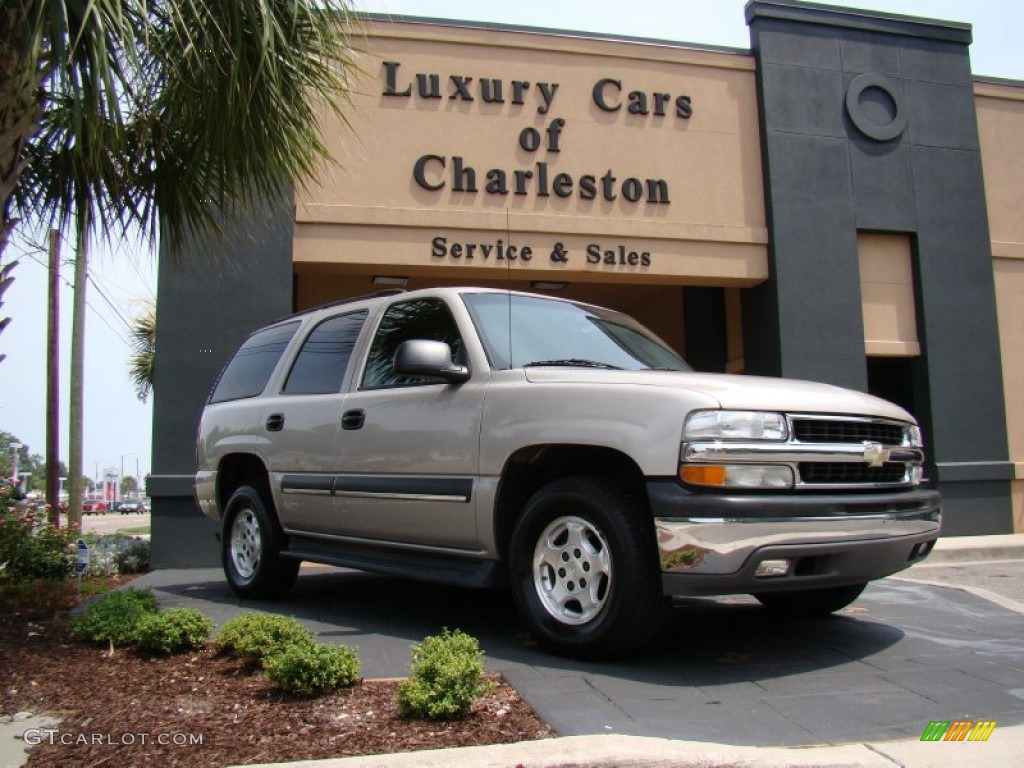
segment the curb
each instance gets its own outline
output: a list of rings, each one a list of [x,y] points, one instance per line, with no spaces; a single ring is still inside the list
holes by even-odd
[[[746,747],[648,737],[617,735],[585,735],[480,747],[471,747],[335,759],[256,765],[247,768],[441,768],[656,768],[708,768],[713,765],[741,768],[891,768],[895,765],[962,768],[965,750],[970,750],[973,758],[994,766],[1024,765],[1024,725],[996,728],[988,742],[961,743],[923,742],[916,740],[782,748]]]
[[[931,554],[920,566],[960,563],[982,561],[1024,559],[1024,534],[973,536],[940,538]]]

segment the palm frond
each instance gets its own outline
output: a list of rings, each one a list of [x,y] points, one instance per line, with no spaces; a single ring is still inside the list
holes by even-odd
[[[129,377],[135,388],[138,397],[142,402],[146,401],[154,383],[156,348],[156,315],[154,305],[149,305],[146,310],[133,318],[131,326],[131,338],[132,352],[130,356],[128,369]]]

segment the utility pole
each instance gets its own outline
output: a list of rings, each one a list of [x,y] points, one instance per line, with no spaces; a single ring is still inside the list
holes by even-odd
[[[59,261],[60,247],[59,232],[51,228],[49,235],[48,307],[47,338],[46,459],[46,499],[50,509],[50,522],[58,528],[60,524],[59,433]]]

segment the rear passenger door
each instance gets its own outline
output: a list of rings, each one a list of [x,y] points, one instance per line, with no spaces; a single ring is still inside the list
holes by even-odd
[[[465,382],[454,384],[428,378],[397,375],[392,368],[395,351],[402,342],[413,339],[444,341],[451,347],[455,364],[467,364],[462,332],[446,302],[437,297],[396,301],[385,310],[374,333],[359,386],[347,395],[338,436],[338,472],[335,482],[338,533],[359,538],[459,549],[475,549],[478,545],[475,517],[475,491],[479,452],[480,425],[487,376],[481,371]]]
[[[268,399],[262,420],[281,525],[287,531],[322,531],[331,529],[333,509],[331,494],[334,476],[336,438],[344,396],[343,391],[352,353],[367,315],[366,309],[336,315],[320,321],[312,327],[304,339],[276,396]]]

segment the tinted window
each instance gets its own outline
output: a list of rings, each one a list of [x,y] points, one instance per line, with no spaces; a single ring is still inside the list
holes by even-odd
[[[288,394],[326,394],[339,392],[347,366],[367,312],[361,311],[328,319],[316,326],[306,339],[292,367],[283,391]]]
[[[462,349],[461,339],[454,319],[447,305],[441,299],[426,299],[424,300],[400,302],[393,305],[386,311],[377,330],[368,358],[362,384],[363,388],[374,388],[402,386],[426,383],[437,383],[437,379],[396,374],[393,370],[393,362],[398,346],[406,340],[418,339],[443,341],[452,348],[454,362],[458,360]]]
[[[213,403],[257,396],[263,391],[273,370],[299,325],[297,321],[259,331],[246,340],[232,358],[220,375],[210,399]]]

